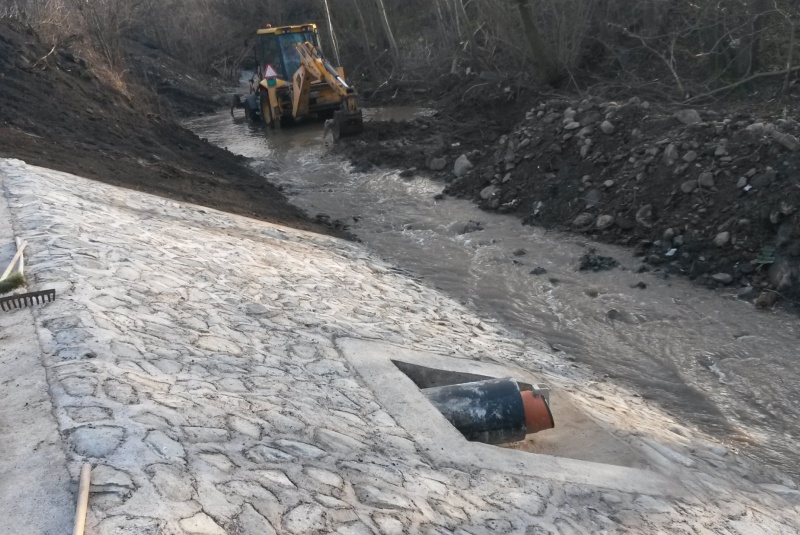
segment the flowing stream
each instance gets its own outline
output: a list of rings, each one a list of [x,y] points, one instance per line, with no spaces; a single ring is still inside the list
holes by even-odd
[[[312,123],[285,130],[268,131],[241,118],[241,111],[234,120],[228,110],[188,121],[187,126],[211,142],[252,159],[252,166],[274,183],[282,185],[292,201],[313,216],[320,212],[345,222],[364,244],[383,258],[486,315],[499,319],[508,329],[545,345],[661,404],[671,414],[796,477],[800,477],[800,376],[797,317],[779,312],[757,312],[751,304],[734,299],[735,288],[727,292],[711,292],[679,279],[662,280],[651,274],[636,275],[631,269],[636,264],[629,250],[590,243],[581,237],[522,225],[517,217],[483,212],[467,200],[433,200],[444,184],[422,177],[403,179],[394,171],[379,170],[351,174],[349,165],[329,153],[322,143],[322,124]],[[618,260],[623,268],[597,273],[578,272],[578,260],[591,247]],[[426,110],[395,108],[365,110],[366,118],[407,119]],[[482,222],[484,230],[462,233],[469,220]],[[542,275],[530,274],[537,266],[548,271]],[[644,281],[646,289],[632,287]]]

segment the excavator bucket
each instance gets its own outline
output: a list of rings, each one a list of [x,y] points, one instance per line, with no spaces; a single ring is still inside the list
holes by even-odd
[[[360,109],[355,111],[336,111],[333,118],[334,122],[332,126],[332,133],[335,140],[337,140],[341,137],[354,136],[360,134],[363,130],[363,115]]]

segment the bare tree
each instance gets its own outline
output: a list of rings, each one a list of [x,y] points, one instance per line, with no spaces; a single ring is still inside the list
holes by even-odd
[[[530,4],[530,0],[512,0],[518,8],[521,22],[524,29],[525,36],[529,44],[530,50],[533,57],[532,61],[537,68],[535,72],[535,76],[540,82],[548,84],[553,83],[558,80],[561,75],[559,68],[553,61],[551,52],[543,38],[537,26],[532,13]]]
[[[334,56],[338,65],[341,63],[338,44],[331,17],[330,5],[328,0],[323,0],[324,7],[327,25],[330,39],[333,50]]]
[[[399,49],[392,30],[383,0],[375,0],[376,5],[380,16],[380,21],[384,31],[384,34],[388,44],[390,52],[396,64],[399,63],[400,57]]]

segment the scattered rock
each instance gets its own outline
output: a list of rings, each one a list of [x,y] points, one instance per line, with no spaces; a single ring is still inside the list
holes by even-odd
[[[600,128],[603,133],[607,135],[612,135],[615,131],[615,127],[610,121],[606,120],[601,123]]]
[[[583,228],[587,227],[595,222],[595,216],[587,212],[585,212],[578,215],[573,222],[572,225],[575,228]]]
[[[465,224],[463,228],[459,234],[465,234],[484,230],[484,223],[471,220]]]
[[[689,151],[683,156],[683,160],[688,163],[691,163],[698,159],[698,155],[696,151]]]
[[[670,166],[674,165],[678,159],[679,155],[677,147],[673,144],[669,144],[666,148],[663,155],[663,161],[665,165]]]
[[[763,291],[755,301],[755,306],[759,309],[771,309],[777,302],[779,298],[778,294],[773,291]]]
[[[521,248],[514,250],[512,254],[517,257],[526,255],[527,253],[527,251],[525,249]]]
[[[717,234],[713,241],[714,245],[718,247],[723,247],[727,245],[730,241],[731,237],[730,233],[726,231],[727,232],[721,232]]]
[[[762,133],[767,132],[774,131],[775,127],[771,124],[766,124],[762,122],[756,122],[744,128],[747,131],[757,133]]]
[[[534,268],[534,269],[530,271],[530,274],[539,276],[543,275],[547,273],[547,270],[544,268],[539,266]]]
[[[641,290],[647,289],[647,284],[641,281],[637,283],[632,285],[631,284],[631,288],[638,289],[643,289]]]
[[[580,123],[575,121],[574,121],[565,125],[564,129],[569,131],[574,130],[575,130],[581,127]]]
[[[585,193],[584,199],[586,202],[586,207],[589,208],[593,207],[599,204],[602,198],[602,193],[598,189],[592,188]]]
[[[769,167],[762,173],[757,174],[750,179],[750,183],[754,188],[761,189],[765,188],[775,182],[777,178],[777,174],[773,168]]]
[[[792,285],[793,273],[793,269],[791,263],[785,258],[780,258],[771,265],[768,274],[768,278],[771,285],[779,291],[783,291],[787,289]]]
[[[609,228],[614,225],[615,219],[612,215],[601,215],[597,218],[596,225],[597,230],[604,230]]]
[[[699,184],[697,180],[691,180],[684,182],[681,186],[681,191],[688,194],[694,192],[698,188]]]
[[[445,168],[447,164],[447,160],[444,158],[433,158],[429,161],[428,166],[429,170],[434,171],[441,171]]]
[[[456,177],[460,178],[467,174],[474,166],[473,165],[465,154],[462,154],[455,162],[453,171]]]
[[[484,200],[490,200],[499,190],[498,186],[494,185],[490,185],[481,190],[480,194],[480,198]]]
[[[727,273],[719,273],[712,275],[712,279],[716,282],[722,284],[727,285],[733,282],[733,276]]]
[[[595,249],[590,249],[585,255],[580,258],[579,271],[592,271],[597,272],[605,270],[611,270],[619,265],[617,261],[610,257],[598,255]]]
[[[368,160],[361,160],[353,162],[351,172],[352,174],[366,173],[374,168],[374,164]]]
[[[416,173],[418,168],[414,167],[410,167],[410,168],[404,170],[399,173],[400,178],[409,178],[413,177]]]
[[[772,135],[774,140],[779,144],[788,150],[793,152],[797,152],[800,148],[800,141],[795,136],[788,134],[775,131]]]
[[[651,228],[653,225],[653,215],[654,217],[653,205],[648,204],[641,207],[637,212],[635,218],[637,223],[647,228]]]
[[[698,179],[698,184],[702,187],[708,189],[715,187],[715,182],[713,173],[707,171],[702,173],[701,173]]]
[[[700,115],[696,110],[691,109],[687,109],[676,112],[675,117],[678,121],[685,125],[690,125],[699,123],[703,120]]]
[[[741,189],[747,186],[748,184],[748,178],[745,176],[741,176],[743,177],[740,177],[737,183],[737,189]]]
[[[737,294],[737,298],[744,300],[751,300],[755,296],[756,292],[755,288],[752,286],[747,286],[740,289]]]

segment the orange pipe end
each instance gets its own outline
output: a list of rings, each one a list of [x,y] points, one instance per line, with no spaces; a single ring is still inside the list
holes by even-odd
[[[546,400],[543,396],[534,394],[532,391],[520,391],[523,402],[527,431],[529,435],[543,430],[555,428],[554,420],[548,404]]]

